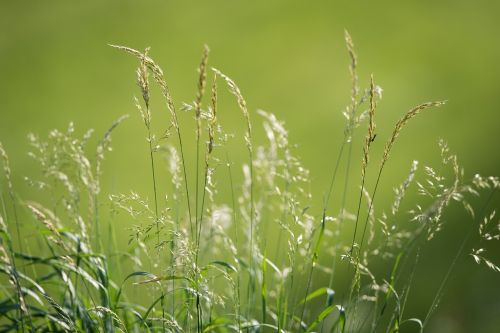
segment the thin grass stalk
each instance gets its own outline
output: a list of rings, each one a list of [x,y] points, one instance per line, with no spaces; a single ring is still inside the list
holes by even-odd
[[[420,257],[420,246],[416,251],[415,260],[413,264],[412,263],[412,268],[409,279],[404,291],[403,300],[401,306],[401,316],[403,316],[405,307],[406,307],[406,303],[409,295],[416,269],[418,265]],[[372,325],[373,329],[375,329],[375,325],[373,323]]]
[[[157,236],[158,256],[158,261],[161,262],[160,257],[160,238],[159,217],[158,206],[157,191],[156,178],[154,164],[153,150],[151,141],[152,139],[151,132],[148,128],[148,137],[150,152],[152,178],[154,197],[155,207],[156,229]],[[164,319],[165,319],[164,297],[164,293],[162,285],[160,284],[162,298],[161,302],[162,316],[162,332],[166,332]]]
[[[349,144],[348,151],[346,170],[344,185],[341,202],[339,222],[339,228],[338,232],[340,236],[343,219],[344,212],[346,203],[347,193],[347,189],[350,170],[350,166],[352,153],[352,142],[348,142],[344,139],[339,152],[335,166],[334,173],[332,174],[331,185],[330,185],[333,189],[333,185],[336,175],[339,164],[342,158],[343,152],[346,144]],[[335,274],[336,257],[335,254],[332,258],[331,271],[329,282],[329,288],[331,289],[333,285],[333,282]]]
[[[289,292],[287,292],[285,298],[284,306],[285,310],[285,312],[283,318],[283,327],[286,327],[286,323],[288,315],[290,315],[289,329],[292,329],[295,311],[295,306],[292,311],[288,311],[288,304],[292,304],[295,302],[289,302]],[[295,279],[296,265],[297,260],[296,259],[299,244],[296,242],[292,260],[291,264],[290,279],[290,286],[288,290],[293,291]],[[292,299],[296,298],[296,293],[295,293],[291,295]]]
[[[352,256],[354,248],[357,232],[360,213],[362,199],[365,188],[366,172],[369,161],[369,153],[371,144],[375,139],[376,136],[375,131],[376,126],[374,119],[376,109],[375,92],[375,86],[372,74],[370,84],[370,101],[369,120],[368,131],[363,149],[362,174],[361,186],[356,215],[355,227],[351,246],[350,251],[350,256]],[[359,269],[360,259],[361,253],[358,253],[356,261],[355,273],[355,277],[353,280],[353,288],[359,281]],[[369,223],[365,223],[365,230],[363,230],[363,239],[366,229],[366,225]],[[355,308],[352,315],[355,315],[356,310]],[[348,270],[348,276],[350,269],[350,264]],[[350,294],[349,301],[352,299]]]
[[[306,298],[309,293],[310,287],[311,287],[314,270],[317,264],[320,252],[321,244],[323,238],[325,227],[326,216],[326,212],[324,209],[322,219],[321,219],[319,235],[314,248],[313,257],[311,262],[311,266],[309,271],[304,298]],[[305,301],[302,307],[299,325],[301,325],[304,317],[306,305]]]
[[[364,189],[365,191],[366,172],[369,161],[369,153],[371,144],[375,139],[376,136],[375,131],[376,126],[375,124],[374,117],[376,108],[375,93],[375,86],[372,74],[370,84],[370,101],[369,120],[368,131],[363,148],[362,173],[361,185],[357,208],[355,224],[351,245],[349,252],[349,261],[351,261],[352,256],[354,249],[357,232],[358,228],[361,205]],[[357,278],[359,273],[359,258],[360,254],[358,252],[358,262],[356,265],[355,277],[354,277],[352,285],[354,286],[357,282]],[[347,274],[349,277],[351,265],[349,265]],[[343,306],[344,299],[344,295],[342,295],[341,306]],[[351,294],[349,295],[349,302],[351,298]]]
[[[250,233],[250,246],[249,261],[251,273],[251,281],[249,284],[249,290],[255,291],[256,286],[255,285],[255,269],[253,253],[254,233],[254,209],[255,211],[253,197],[254,192],[253,183],[253,153],[251,149],[249,150],[250,170],[250,177],[251,181],[250,186],[250,206],[251,204],[250,213],[250,224],[251,228]],[[251,299],[249,296],[249,303]],[[249,305],[249,309],[251,308]]]
[[[228,168],[229,182],[231,193],[231,198],[232,210],[234,225],[234,231],[235,243],[236,251],[239,251],[239,229],[240,229],[236,213],[236,203],[234,189],[234,185],[233,181],[231,165],[227,151],[226,152],[226,163]],[[237,274],[237,278],[236,289],[237,297],[236,312],[238,328],[238,332],[241,332],[241,307],[240,284],[240,274]],[[236,258],[238,261],[239,264],[239,260]]]
[[[352,38],[346,29],[344,32],[344,38],[350,61],[349,67],[349,71],[351,79],[351,102],[349,108],[349,117],[348,122],[344,131],[344,137],[338,157],[335,169],[331,179],[330,188],[328,193],[332,192],[334,180],[336,176],[339,161],[340,161],[343,154],[344,146],[348,143],[348,153],[344,184],[340,214],[339,226],[342,227],[343,218],[346,202],[352,152],[352,138],[355,126],[355,118],[358,105],[359,88],[357,70],[357,56]],[[334,268],[336,260],[335,255],[332,259],[332,272],[329,283],[330,288],[332,288],[335,268]],[[329,195],[327,196],[327,202],[328,204]]]
[[[176,242],[176,236],[179,229],[179,219],[178,212],[176,212],[176,215],[175,222],[176,220],[175,229],[172,233],[170,249],[171,247],[171,267],[172,275],[176,276],[176,266],[175,262],[176,258],[175,256]],[[172,295],[171,314],[172,318],[175,318],[175,305],[176,301],[175,292],[173,292]],[[174,278],[172,281],[172,289],[175,290],[176,286],[176,281]]]
[[[427,324],[431,316],[436,309],[439,301],[442,296],[444,288],[452,272],[455,267],[459,257],[462,253],[466,243],[470,238],[472,234],[474,225],[472,224],[470,229],[464,238],[460,246],[460,247],[455,256],[446,273],[446,274],[441,283],[422,324],[421,332],[423,332],[425,327]],[[494,188],[489,197],[483,206],[481,212],[478,216],[483,216],[484,212],[490,201],[493,197],[498,188]]]
[[[143,100],[145,105],[145,111],[141,112],[148,132],[148,140],[150,164],[152,179],[152,183],[154,198],[154,208],[157,240],[158,254],[158,260],[160,263],[160,221],[157,190],[157,183],[155,169],[154,149],[153,142],[153,137],[151,129],[151,115],[149,103],[150,99],[149,84],[149,80],[146,62],[145,58],[147,57],[149,49],[146,49],[144,53],[144,57],[141,58],[140,65],[137,71],[137,81],[142,93]],[[162,332],[166,332],[165,323],[164,294],[163,289],[160,283],[161,293],[162,325]]]
[[[96,251],[99,252],[101,248],[100,237],[100,226],[99,215],[98,202],[97,193],[94,193],[92,197],[93,197],[93,202],[94,224],[96,241],[95,242],[96,247]]]
[[[175,255],[177,243],[177,236],[180,229],[179,205],[179,201],[175,206],[175,224],[174,229],[172,233],[171,240],[171,269],[172,275],[176,276],[176,262],[175,264],[176,257]],[[172,300],[171,315],[173,319],[175,316],[176,292],[172,292]],[[176,290],[176,281],[174,278],[172,281],[172,290]],[[172,186],[172,191],[175,193],[177,190],[177,186],[173,181]],[[179,200],[177,196],[175,198]]]
[[[323,234],[326,221],[326,217],[327,209],[331,194],[333,191],[333,187],[342,156],[346,141],[345,139],[342,144],[335,163],[334,171],[333,171],[330,183],[324,203],[321,224],[321,228],[322,228],[321,232]],[[312,281],[312,277],[316,263],[315,262],[319,254],[313,254],[313,264],[312,262],[307,282],[306,292],[304,297],[307,297]],[[304,302],[303,308],[301,314],[300,324],[301,324],[305,309],[306,302]],[[331,285],[333,282],[333,275],[331,275],[329,284]]]
[[[195,108],[197,124],[196,153],[196,207],[195,211],[196,227],[197,236],[196,237],[195,261],[196,267],[198,264],[198,258],[199,254],[201,233],[207,183],[208,182],[209,160],[213,149],[214,139],[214,129],[216,122],[217,93],[216,78],[216,73],[215,75],[212,90],[212,117],[209,123],[209,141],[207,145],[207,149],[205,159],[205,167],[204,180],[201,203],[200,216],[198,219],[198,206],[199,158],[199,145],[201,133],[201,102],[204,94],[206,83],[206,68],[208,60],[209,48],[205,45],[201,62],[198,69],[199,73],[198,91],[195,103]],[[200,300],[200,294],[198,289],[197,293],[196,300],[198,322],[197,327],[198,332],[202,332],[203,326],[202,310]]]
[[[376,126],[374,121],[374,117],[376,108],[375,93],[375,86],[372,74],[371,78],[370,89],[370,101],[369,122],[368,131],[367,135],[365,139],[365,144],[363,148],[362,175],[361,188],[358,203],[355,226],[350,252],[352,253],[357,233],[361,204],[365,184],[366,176],[366,172],[369,161],[369,153],[371,144],[375,139],[376,136],[375,131]],[[363,239],[365,234],[366,228],[367,223],[365,223],[365,228],[363,231]]]
[[[442,295],[445,286],[452,272],[455,267],[458,260],[462,253],[464,248],[472,233],[471,229],[464,238],[457,252],[446,273],[439,287],[428,311],[422,324],[421,332],[423,332],[425,327],[427,324],[431,316],[437,307],[439,301]]]
[[[205,199],[206,191],[206,187],[208,183],[209,162],[213,150],[215,138],[215,129],[217,118],[216,119],[217,107],[217,86],[216,84],[217,74],[214,74],[211,96],[211,118],[208,122],[208,139],[207,148],[205,154],[205,166],[203,187],[199,223],[197,217],[196,224],[196,262],[197,264],[200,246],[200,242]],[[197,130],[197,168],[198,170],[199,148],[199,144],[201,128],[201,100],[203,96],[206,84],[206,68],[208,57],[208,53],[209,51],[207,46],[205,46],[203,57],[198,70],[200,74],[198,88],[197,101],[195,102],[196,108]],[[197,193],[195,197],[199,197]],[[198,179],[196,181],[198,184]]]
[[[357,98],[359,93],[357,71],[356,73],[357,63],[357,56],[354,50],[354,45],[351,36],[346,29],[344,33],[345,40],[351,62],[349,68],[352,83],[351,90],[351,105],[349,109],[349,120],[348,125],[346,128],[345,137],[340,149],[325,200],[323,210],[322,218],[320,226],[320,234],[315,248],[319,246],[323,236],[326,219],[326,213],[331,194],[333,192],[333,188],[338,168],[346,141],[350,144],[352,140],[352,132],[354,128],[355,120],[355,113],[357,106]],[[305,297],[308,295],[316,262],[318,260],[319,252],[315,249],[311,266],[307,280],[306,292]],[[305,301],[301,312],[300,323],[301,324],[304,315],[306,302]],[[332,279],[329,283],[333,283]],[[332,265],[334,265],[334,258]]]
[[[132,48],[110,44],[110,46],[126,52],[135,56],[141,61],[143,61],[148,69],[152,72],[154,80],[156,81],[160,88],[164,97],[167,109],[171,115],[171,124],[174,128],[177,134],[181,158],[186,195],[189,221],[191,234],[194,240],[195,234],[192,221],[191,208],[189,192],[189,187],[187,178],[186,165],[184,155],[181,131],[178,121],[177,111],[174,105],[171,94],[164,77],[163,70],[148,56]]]
[[[409,255],[417,244],[424,232],[425,227],[421,227],[418,231],[414,233],[413,237],[409,240],[404,248],[400,251],[395,260],[403,261],[403,263],[398,266],[397,271],[393,280],[393,285],[397,284],[404,268],[409,260]],[[388,293],[382,305],[380,311],[376,317],[373,325],[376,329],[381,320],[387,306],[390,295]],[[418,263],[417,257],[412,266],[412,275]],[[417,256],[419,256],[420,250],[420,245],[417,249]],[[411,284],[411,279],[410,279],[408,287],[408,289]]]
[[[353,148],[352,139],[346,141],[346,136],[343,143],[348,145],[347,161],[344,179],[344,184],[342,192],[342,196],[340,209],[339,224],[338,222],[339,227],[338,234],[340,238],[342,230],[344,219],[347,200],[348,187],[349,183],[349,177],[351,169],[352,154]],[[332,257],[331,271],[329,283],[329,288],[332,289],[336,271],[336,262],[337,256]],[[322,322],[321,333],[323,332],[324,322]]]
[[[145,106],[145,110],[143,113],[141,109],[141,111],[143,118],[145,124],[148,132],[148,140],[150,161],[150,165],[152,177],[152,182],[154,198],[154,203],[156,224],[157,242],[158,247],[160,243],[159,216],[158,206],[157,189],[157,185],[155,171],[153,137],[151,130],[151,115],[149,103],[150,99],[149,84],[149,77],[147,69],[146,61],[146,57],[148,56],[149,49],[146,49],[143,56],[140,61],[140,65],[137,71],[137,83],[141,90],[143,99]]]
[[[198,221],[203,217],[198,218],[199,194],[199,168],[200,150],[201,128],[201,108],[202,100],[204,95],[206,83],[206,69],[208,60],[209,50],[207,45],[204,45],[202,57],[201,61],[198,68],[198,73],[199,75],[197,88],[197,93],[194,105],[195,107],[196,133],[196,170],[195,203],[195,229],[197,234],[195,241],[197,245],[196,250],[196,264],[197,262],[199,247],[199,229],[201,229],[201,222]],[[202,207],[200,214],[203,215],[203,209]]]
[[[345,139],[342,143],[334,165],[334,169],[332,174],[331,176],[330,183],[324,203],[324,208],[322,209],[326,212],[328,205],[330,201],[331,193],[332,195],[334,185],[336,178],[336,177],[344,151],[346,141]]]
[[[177,133],[180,150],[181,159],[182,163],[183,171],[183,175],[185,187],[187,201],[188,211],[188,217],[190,222],[191,234],[194,235],[193,227],[192,222],[191,211],[189,193],[189,188],[188,184],[186,168],[184,154],[182,140],[180,129],[180,127],[177,127]]]
[[[261,294],[262,314],[262,323],[266,324],[265,323],[266,321],[267,303],[267,285],[266,278],[267,268],[266,257],[266,253],[265,251],[262,260],[262,277]]]

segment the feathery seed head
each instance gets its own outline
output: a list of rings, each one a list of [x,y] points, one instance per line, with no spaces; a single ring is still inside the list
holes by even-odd
[[[404,115],[396,124],[392,134],[386,145],[384,150],[381,164],[381,168],[384,166],[388,159],[391,150],[395,142],[401,131],[408,122],[409,120],[413,118],[417,115],[422,111],[429,108],[435,107],[439,107],[445,104],[447,101],[438,101],[434,102],[427,102],[419,105],[413,108]]]
[[[363,149],[364,154],[362,164],[362,176],[365,177],[366,170],[369,160],[369,152],[371,144],[375,139],[376,136],[375,131],[376,125],[374,119],[376,107],[376,87],[374,83],[373,75],[371,75],[370,88],[370,105],[369,114],[368,131]]]
[[[124,51],[137,57],[141,63],[142,63],[150,70],[153,75],[154,80],[156,81],[160,88],[165,98],[166,104],[169,111],[172,117],[172,125],[177,129],[179,128],[177,118],[177,114],[174,105],[172,97],[164,76],[163,70],[148,55],[129,47],[122,46],[109,44],[112,47]],[[149,49],[146,50],[149,51]]]
[[[195,105],[196,118],[199,119],[201,112],[201,102],[204,94],[206,83],[206,69],[208,61],[209,49],[207,45],[204,45],[202,57],[201,61],[198,68],[199,79],[198,80],[198,89],[196,98]]]
[[[210,112],[211,110],[210,118],[208,124],[208,133],[209,137],[208,148],[208,154],[211,154],[212,152],[215,140],[215,133],[217,125],[217,74],[215,71],[214,75],[212,88],[211,95],[211,103]]]
[[[149,48],[146,48],[143,55],[140,59],[140,64],[138,68],[137,69],[137,81],[138,85],[140,88],[142,93],[143,99],[146,105],[146,108],[149,109],[150,92],[149,89],[149,76],[146,63],[145,60],[149,51]]]
[[[250,117],[245,99],[243,97],[239,88],[233,80],[215,68],[211,68],[215,73],[224,79],[229,88],[230,92],[236,97],[238,105],[244,116],[246,121],[247,127],[247,131],[245,135],[245,140],[247,148],[251,154],[253,150],[252,143],[252,128],[251,124]]]

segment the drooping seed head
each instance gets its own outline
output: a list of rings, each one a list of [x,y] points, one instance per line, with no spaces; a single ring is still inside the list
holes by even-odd
[[[427,102],[419,105],[413,108],[404,115],[396,124],[392,134],[385,147],[381,163],[381,167],[382,169],[388,159],[391,150],[395,142],[401,131],[408,122],[409,120],[413,118],[417,115],[422,111],[429,108],[435,107],[439,107],[445,104],[447,101],[436,101],[434,102]]]

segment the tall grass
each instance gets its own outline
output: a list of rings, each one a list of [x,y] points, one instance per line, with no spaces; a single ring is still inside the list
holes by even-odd
[[[100,182],[105,154],[110,148],[112,134],[126,117],[119,118],[93,147],[92,130],[78,137],[72,124],[65,130],[52,130],[46,138],[30,135],[30,154],[41,173],[26,179],[28,185],[42,194],[41,201],[17,192],[6,149],[0,143],[0,155],[3,167],[0,197],[0,268],[2,283],[0,291],[0,331],[143,332],[404,332],[413,325],[423,332],[436,311],[450,276],[460,260],[472,260],[498,273],[500,269],[486,254],[488,243],[500,240],[500,225],[491,206],[500,183],[497,177],[466,177],[455,156],[442,140],[439,145],[441,152],[440,171],[427,165],[421,173],[415,160],[407,177],[396,189],[393,203],[385,211],[374,209],[384,170],[388,169],[393,146],[409,122],[422,111],[442,106],[444,102],[427,102],[418,105],[403,115],[389,135],[374,178],[371,173],[372,145],[383,139],[385,133],[376,133],[375,118],[382,95],[372,76],[366,89],[360,89],[357,71],[357,57],[351,36],[346,32],[345,37],[350,63],[351,97],[345,112],[346,122],[344,137],[333,159],[332,174],[319,212],[309,189],[309,172],[296,156],[283,123],[269,112],[249,110],[241,89],[234,80],[220,70],[208,67],[209,48],[204,46],[198,72],[197,91],[193,102],[176,107],[162,69],[149,53],[122,46],[112,46],[137,58],[137,83],[143,100],[135,102],[146,131],[150,180],[150,194],[102,192]],[[407,304],[422,250],[446,225],[445,213],[451,202],[461,203],[473,223],[454,257],[444,264],[448,267],[423,319],[407,314]],[[235,99],[234,106],[242,114],[244,133],[227,133],[219,120],[226,110],[219,110],[220,89],[225,86]],[[159,86],[171,124],[152,123],[157,119],[151,107],[151,87],[153,83]],[[117,220],[129,220],[133,225],[128,245],[117,246],[115,234],[121,231]],[[233,161],[229,143],[242,137],[248,155],[245,162]],[[178,119],[186,114],[194,120],[195,138],[186,141]],[[414,208],[407,212],[400,211],[401,203],[411,190],[421,195],[421,200],[406,204]],[[347,193],[360,189],[355,212],[347,212]],[[358,147],[353,133],[366,121],[368,127],[364,142]],[[256,117],[263,126],[265,145],[253,134]],[[344,185],[338,187],[336,182],[342,162],[347,165]],[[360,156],[362,174],[353,176],[351,162]],[[167,169],[158,168],[160,157],[167,161]],[[102,230],[107,227],[109,241],[106,247]],[[166,128],[165,135],[154,133],[158,127]],[[158,181],[165,173],[171,184]],[[477,211],[473,208],[485,193]],[[360,179],[353,186],[348,179]],[[185,146],[186,142],[194,142],[194,147]],[[195,159],[193,168],[186,164]]]

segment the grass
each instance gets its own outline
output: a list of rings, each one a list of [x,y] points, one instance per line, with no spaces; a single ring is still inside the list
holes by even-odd
[[[440,172],[427,165],[421,173],[415,160],[407,177],[396,189],[394,201],[386,213],[375,212],[374,205],[384,170],[388,167],[393,146],[409,121],[421,113],[442,106],[444,102],[426,102],[412,108],[397,122],[382,154],[372,189],[367,188],[372,157],[371,146],[383,137],[376,132],[376,114],[382,91],[372,76],[368,88],[361,90],[357,73],[357,58],[351,36],[345,35],[351,74],[351,100],[345,112],[346,126],[320,212],[312,210],[314,199],[308,189],[310,175],[296,156],[285,127],[273,114],[259,110],[255,115],[249,109],[240,89],[230,77],[208,65],[209,48],[203,47],[195,100],[181,108],[194,119],[195,149],[187,149],[178,118],[183,115],[175,105],[162,69],[149,55],[149,48],[142,52],[123,46],[112,46],[135,57],[138,61],[137,82],[143,99],[135,103],[146,129],[152,201],[136,193],[102,193],[100,183],[105,153],[110,149],[111,135],[125,118],[116,121],[93,148],[91,144],[92,131],[77,137],[72,123],[65,131],[52,130],[46,139],[30,134],[30,155],[40,168],[40,173],[26,182],[44,196],[40,202],[17,195],[7,152],[0,143],[2,174],[0,224],[0,267],[2,286],[0,290],[0,331],[144,332],[396,332],[413,328],[425,331],[458,261],[470,259],[498,273],[500,269],[486,254],[487,244],[500,240],[499,223],[490,207],[500,183],[499,178],[475,176],[468,180],[444,141],[440,142],[441,155]],[[454,257],[446,264],[448,268],[424,318],[415,317],[405,311],[421,251],[446,225],[445,212],[452,202],[460,202],[473,222]],[[249,158],[241,164],[232,160],[228,142],[237,140],[237,135],[226,133],[218,118],[219,89],[225,86],[235,98],[245,126],[243,139]],[[154,134],[151,106],[151,83],[159,87],[171,122],[162,136]],[[115,223],[118,215],[134,222],[128,245],[117,244],[115,235],[123,230]],[[349,186],[351,163],[358,155],[361,161],[361,183]],[[170,185],[158,181],[158,156],[167,158]],[[421,201],[411,203],[410,212],[400,212],[401,203],[412,188],[421,195]],[[347,192],[359,189],[359,199],[354,214],[346,211]],[[253,132],[254,117],[260,117],[267,142],[261,145]],[[367,135],[361,148],[354,145],[353,134],[367,122]],[[347,163],[345,182],[342,189],[336,183],[341,162]],[[187,151],[194,151],[195,166],[187,166]],[[376,268],[382,259],[390,269],[384,272]],[[334,200],[340,202],[340,211],[335,213],[331,207]],[[243,176],[240,184],[233,176],[240,171]],[[468,250],[472,257],[463,257]]]

